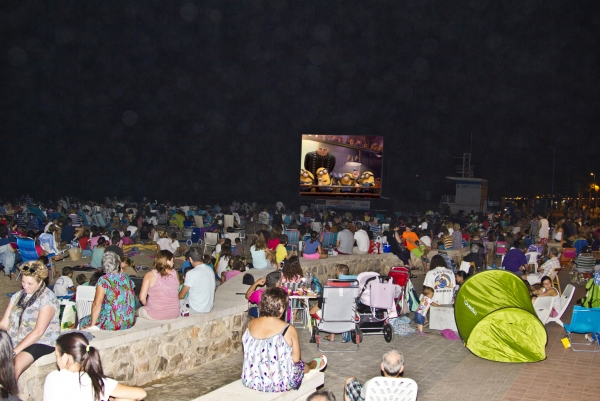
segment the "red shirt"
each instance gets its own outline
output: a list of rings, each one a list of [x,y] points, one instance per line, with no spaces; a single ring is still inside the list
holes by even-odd
[[[82,250],[86,250],[88,245],[89,239],[89,237],[80,237],[78,240],[81,248]]]

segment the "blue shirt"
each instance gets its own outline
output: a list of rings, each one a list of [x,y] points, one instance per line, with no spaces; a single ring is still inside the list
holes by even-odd
[[[318,247],[322,244],[317,240],[316,240],[312,243],[311,244],[311,240],[309,240],[305,242],[304,250],[303,253],[309,255],[314,254],[318,252]]]

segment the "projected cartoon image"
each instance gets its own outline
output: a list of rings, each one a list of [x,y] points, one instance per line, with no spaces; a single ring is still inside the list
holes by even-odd
[[[369,198],[379,197],[381,192],[383,137],[377,136],[326,135],[302,135],[302,156],[300,170],[300,194],[306,196],[361,197]]]

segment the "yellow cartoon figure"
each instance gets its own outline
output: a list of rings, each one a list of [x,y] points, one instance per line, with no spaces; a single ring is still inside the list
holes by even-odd
[[[331,192],[333,188],[330,188],[331,183],[331,179],[328,170],[322,167],[318,169],[317,170],[317,185],[321,186],[322,187],[330,187],[328,188],[319,188],[319,191],[324,192]]]
[[[375,179],[373,173],[369,171],[365,171],[360,177],[359,182],[361,186],[366,187],[374,187],[375,185]]]
[[[352,173],[347,172],[345,173],[344,173],[340,180],[340,185],[344,186],[349,188],[342,188],[341,187],[340,192],[352,192],[351,186],[352,188],[355,184],[355,180],[352,174]]]
[[[309,171],[302,169],[301,168],[300,178],[301,192],[307,192],[311,191],[311,187],[303,187],[306,185],[312,185],[314,181],[314,177],[312,173]]]

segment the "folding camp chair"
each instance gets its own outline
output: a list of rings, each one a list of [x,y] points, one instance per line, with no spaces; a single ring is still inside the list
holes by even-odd
[[[46,216],[43,212],[39,207],[29,206],[27,208],[30,214],[35,215],[38,219],[42,220],[42,222],[46,220]]]
[[[561,256],[559,260],[560,260],[560,265],[563,266],[571,266],[572,259],[573,260],[576,256],[576,252],[575,248],[564,248]]]
[[[195,215],[193,216],[196,227],[201,228],[205,227],[204,226],[203,217],[199,215]]]
[[[574,308],[570,324],[564,324],[564,327],[570,342],[572,351],[596,352],[600,352],[600,344],[598,340],[598,333],[600,333],[600,308],[586,308],[576,305]],[[595,347],[586,349],[583,348],[577,349],[573,345],[590,347],[594,345],[594,342],[574,342],[571,335],[574,334],[585,334],[596,333]]]
[[[96,291],[96,286],[89,286],[79,285],[76,289],[76,310],[78,321],[81,321],[82,318],[91,314],[91,310]]]
[[[559,301],[554,304],[561,309],[556,311],[556,316],[550,316],[545,323],[552,321],[562,326],[564,326],[561,318],[564,313],[569,306],[571,301],[574,294],[575,288],[573,285],[570,284],[566,286],[564,293],[559,297]]]
[[[216,246],[218,242],[218,233],[209,232],[205,232],[204,243],[204,253],[206,253],[208,247],[212,247],[214,249]]]
[[[228,233],[224,235],[231,240],[233,246],[234,244],[235,246],[235,239],[238,238],[239,238],[239,233],[235,232],[233,233]]]
[[[35,261],[39,259],[35,246],[35,241],[31,238],[17,238],[17,245],[22,258],[21,264],[31,261]],[[21,274],[21,270],[22,269],[18,268],[19,272],[17,280]]]
[[[336,247],[337,233],[329,232],[324,232],[323,235],[322,245],[323,249],[328,249]]]
[[[223,218],[224,226],[223,224],[223,229],[226,233],[227,228],[230,227],[234,228],[234,216],[232,215],[224,215]]]
[[[570,273],[572,276],[572,281],[581,284],[586,283],[589,278],[592,277],[595,271],[595,259],[593,255],[588,253],[582,253],[573,261],[572,265],[573,267]]]
[[[374,377],[367,382],[365,388],[365,401],[378,401],[382,400],[399,401],[413,401],[417,400],[418,390],[418,385],[414,380],[406,378]]]
[[[504,257],[508,250],[508,244],[504,241],[497,241],[496,245],[495,256],[496,258],[500,257],[501,258],[500,265],[501,267]]]
[[[288,244],[287,246],[293,251],[295,247],[297,251],[298,250],[300,237],[299,239],[300,234],[298,230],[284,230],[284,234],[287,235],[288,239]]]
[[[322,316],[315,328],[315,338],[318,350],[321,352],[354,352],[358,351],[360,342],[362,338],[362,334],[358,325],[355,320],[355,314],[357,298],[359,293],[359,288],[356,282],[341,281],[339,285],[333,280],[329,280],[325,286],[323,292],[323,301]],[[325,351],[320,348],[320,331],[337,334],[340,333],[353,332],[353,339],[357,346],[355,350],[343,351],[337,351],[331,350]]]

